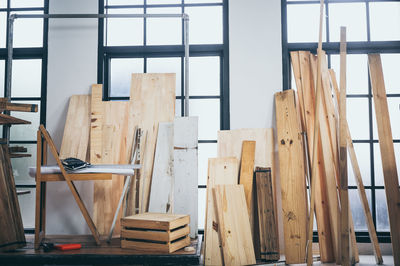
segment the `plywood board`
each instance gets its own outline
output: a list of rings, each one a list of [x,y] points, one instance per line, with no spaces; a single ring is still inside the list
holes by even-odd
[[[288,264],[295,263],[304,263],[306,254],[306,237],[307,215],[307,205],[306,184],[303,146],[301,133],[295,103],[295,96],[293,90],[289,90],[275,94],[277,130],[281,187],[285,248],[286,261]]]
[[[250,226],[245,197],[244,190],[242,185],[218,185],[213,189],[215,200],[217,213],[218,217],[219,233],[223,254],[224,265],[244,265],[255,264],[256,262]]]
[[[173,209],[174,213],[184,213],[190,215],[190,237],[195,238],[198,232],[198,117],[176,117],[174,121],[174,129],[173,152],[175,179],[173,194]]]
[[[239,160],[234,157],[226,157],[222,158],[210,158],[208,161],[207,195],[206,198],[206,211],[205,234],[205,248],[204,261],[205,265],[222,265],[222,252],[218,232],[219,228],[215,206],[215,202],[214,198],[213,189],[216,185],[229,184],[237,184],[239,171]]]
[[[154,161],[154,165],[151,188],[149,204],[149,212],[167,213],[172,211],[173,188],[174,184],[174,159],[173,152],[174,130],[173,122],[160,122],[159,127],[156,148]]]
[[[384,178],[387,203],[388,208],[389,220],[393,254],[395,265],[400,265],[400,194],[397,168],[394,150],[392,133],[385,86],[381,58],[379,54],[368,54],[369,65],[375,110],[378,132]]]
[[[90,124],[90,95],[74,95],[70,97],[68,110],[60,151],[60,159],[65,159],[69,157],[77,158],[86,162],[88,158],[87,154],[89,142]]]

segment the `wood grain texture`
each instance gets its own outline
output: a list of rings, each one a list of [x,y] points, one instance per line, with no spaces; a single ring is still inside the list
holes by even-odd
[[[264,168],[256,167],[255,175],[256,183],[257,210],[258,212],[258,220],[260,240],[260,250],[261,258],[268,261],[272,261],[279,260],[280,256],[279,252],[278,237],[278,233],[276,230],[276,215],[273,202],[272,181],[270,168]]]
[[[382,163],[388,211],[393,254],[395,265],[400,265],[400,196],[398,176],[393,141],[390,118],[389,113],[385,86],[381,59],[379,54],[369,54],[368,57],[371,80],[371,84],[373,95],[378,132]]]
[[[69,157],[77,158],[84,161],[88,161],[88,153],[90,126],[90,95],[74,95],[70,97],[70,98],[67,116],[66,119],[63,136],[60,151],[60,159],[65,159]]]
[[[224,265],[241,265],[256,264],[254,249],[246,203],[244,190],[242,185],[217,185],[213,190],[214,194],[218,219],[218,226],[223,254]]]
[[[306,180],[304,173],[305,166],[303,155],[304,157],[302,138],[296,111],[294,90],[287,90],[287,91],[276,93],[275,97],[278,145],[280,173],[282,201],[283,220],[285,244],[285,254],[287,263],[304,263],[306,255],[306,241],[307,209]]]
[[[5,114],[0,114],[0,125],[7,125],[24,124],[31,124],[31,122],[26,120],[21,119]]]
[[[234,157],[224,157],[222,158],[210,158],[208,161],[207,195],[206,198],[206,215],[204,240],[205,248],[204,261],[205,265],[222,265],[222,253],[218,231],[219,231],[219,227],[213,191],[213,189],[216,185],[231,184],[238,184],[239,164],[239,160]]]

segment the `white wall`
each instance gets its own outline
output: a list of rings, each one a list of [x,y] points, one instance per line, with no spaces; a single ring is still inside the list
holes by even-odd
[[[76,94],[88,94],[91,84],[97,83],[97,53],[98,25],[96,19],[54,19],[49,21],[48,60],[47,105],[46,125],[57,147],[60,147],[68,105],[69,96]],[[52,234],[61,234],[65,233],[80,234],[86,234],[90,232],[71,193],[65,183],[48,183],[47,204],[47,233]],[[50,0],[49,13],[53,14],[62,13],[98,13],[98,0]],[[77,187],[90,213],[92,209],[93,184],[89,182],[76,182]]]

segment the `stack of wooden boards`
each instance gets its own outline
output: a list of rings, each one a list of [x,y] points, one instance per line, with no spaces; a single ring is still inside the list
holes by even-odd
[[[155,204],[154,200],[158,201],[157,212],[169,212],[174,211],[191,215],[191,236],[197,236],[197,188],[197,157],[197,126],[198,122],[196,117],[175,118],[175,74],[153,74],[132,74],[131,93],[129,101],[103,101],[103,94],[102,85],[93,85],[91,95],[75,95],[70,98],[69,106],[60,153],[60,158],[74,157],[83,160],[89,160],[91,164],[130,164],[135,128],[141,128],[140,148],[141,168],[137,176],[131,179],[131,187],[126,199],[126,216],[144,212],[150,208],[149,203]],[[93,212],[94,223],[101,235],[108,234],[123,189],[124,181],[123,177],[115,176],[112,180],[96,181],[94,185]],[[120,219],[117,220],[113,233],[117,236],[120,234]],[[184,193],[190,193],[190,197],[184,199]],[[155,193],[159,197],[150,197],[151,193]]]
[[[326,56],[322,52],[321,65],[321,76],[322,82],[320,102],[318,143],[314,143],[315,101],[317,77],[317,57],[306,51],[293,51],[291,55],[293,71],[296,83],[297,91],[289,90],[275,94],[276,113],[281,187],[286,263],[304,263],[306,258],[307,234],[307,226],[313,216],[308,211],[307,186],[313,178],[315,198],[315,212],[317,224],[320,256],[322,262],[332,262],[341,263],[341,238],[343,234],[340,227],[341,207],[341,195],[339,169],[339,112],[338,108],[340,96],[334,70],[328,70]],[[344,131],[345,145],[349,153],[371,240],[374,250],[377,264],[382,264],[382,258],[361,175],[346,119],[343,119],[345,126],[340,129]],[[348,215],[350,238],[350,262],[358,262],[358,252],[351,212],[349,207]],[[316,144],[316,176],[311,176],[313,150]]]
[[[272,129],[237,129],[239,130],[218,131],[218,158],[210,158],[208,164],[208,175],[207,188],[204,255],[206,265],[241,265],[254,264],[257,258],[273,261],[279,259],[279,247],[276,208],[275,174],[273,156],[274,146],[273,133]]]
[[[25,246],[26,243],[23,224],[19,206],[12,167],[10,158],[19,158],[32,156],[29,154],[24,154],[28,150],[23,147],[8,147],[8,139],[1,139],[0,150],[0,217],[0,228],[2,229],[0,235],[0,250],[2,251],[11,250]],[[38,111],[38,106],[33,104],[27,104],[11,103],[5,98],[0,98],[0,112],[7,111],[36,112]],[[31,122],[14,117],[8,114],[0,114],[0,124],[2,125],[9,126],[19,124],[30,124]]]

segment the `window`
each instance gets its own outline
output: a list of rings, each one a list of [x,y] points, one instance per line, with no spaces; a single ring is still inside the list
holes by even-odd
[[[396,120],[400,113],[400,82],[398,71],[400,64],[400,2],[384,0],[325,0],[325,12],[323,48],[327,53],[329,67],[339,72],[339,26],[346,26],[348,42],[347,71],[347,117],[362,175],[378,236],[380,242],[390,242],[389,231],[389,225],[380,154],[371,87],[369,81],[367,53],[381,53],[383,65],[394,140],[394,144],[398,162],[400,163],[400,129]],[[293,80],[290,80],[291,75],[289,51],[297,50],[310,50],[315,53],[317,46],[319,15],[319,1],[289,0],[282,0],[282,19],[284,88],[295,87]],[[369,241],[368,233],[360,200],[357,194],[357,189],[350,163],[348,163],[349,169],[349,197],[358,241]]]
[[[189,109],[190,116],[199,116],[199,146],[198,150],[199,158],[199,228],[201,232],[204,227],[205,201],[205,191],[207,179],[207,158],[216,157],[217,149],[217,131],[221,129],[229,129],[228,56],[227,0],[99,0],[99,13],[110,14],[178,14],[185,13],[189,15],[189,42],[190,46],[189,71],[190,80]],[[130,73],[136,73],[169,72],[176,73],[177,80],[176,89],[176,116],[184,116],[184,60],[183,27],[181,18],[110,18],[100,20],[99,27],[99,65],[98,82],[104,84],[104,94],[109,100],[128,99],[130,87]]]
[[[24,227],[27,232],[33,232],[34,224],[35,180],[28,175],[28,168],[36,165],[36,133],[40,123],[45,123],[46,89],[47,47],[47,20],[39,19],[24,19],[15,19],[14,24],[13,45],[14,49],[12,74],[11,99],[12,102],[37,104],[39,108],[39,113],[10,112],[12,116],[31,121],[31,125],[16,125],[11,127],[10,132],[10,146],[23,146],[27,148],[27,152],[32,157],[16,158],[11,159],[16,186],[18,190],[29,190],[30,194],[22,195],[18,197],[20,205]],[[0,3],[0,94],[4,97],[8,97],[5,87],[7,71],[6,67],[7,63],[8,20],[6,19],[12,14],[39,14],[48,13],[48,0],[32,0],[28,1],[16,0],[2,0]],[[3,136],[5,129],[3,128]]]

